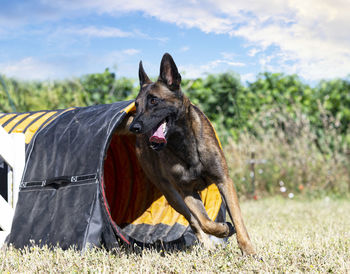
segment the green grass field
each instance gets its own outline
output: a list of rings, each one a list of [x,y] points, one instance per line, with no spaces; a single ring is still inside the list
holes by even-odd
[[[83,254],[72,250],[64,251],[57,249],[50,251],[46,248],[33,247],[22,251],[11,249],[0,251],[0,273],[37,272],[100,272],[107,273],[111,272],[162,273],[219,272],[328,272],[343,273],[350,272],[350,202],[345,200],[333,200],[329,198],[311,201],[276,198],[269,198],[257,201],[246,201],[241,203],[242,209],[251,238],[259,254],[263,258],[263,262],[250,257],[241,256],[234,237],[230,239],[229,244],[225,247],[220,247],[211,252],[204,250],[199,246],[180,252],[166,253],[146,250],[141,254],[128,253],[124,251],[114,254],[101,250],[90,250]]]

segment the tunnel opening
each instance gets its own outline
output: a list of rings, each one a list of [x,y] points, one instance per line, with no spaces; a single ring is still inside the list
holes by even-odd
[[[180,214],[173,209],[162,194],[157,188],[146,176],[141,167],[136,155],[135,148],[136,139],[134,135],[122,135],[114,134],[109,145],[104,162],[103,184],[106,202],[108,204],[109,216],[122,232],[132,239],[147,244],[152,244],[159,241],[166,242],[177,241],[189,228],[188,221]],[[203,202],[207,210],[209,217],[215,220],[220,208],[221,202],[221,197],[215,183],[200,193]]]
[[[175,211],[168,203],[163,195],[156,187],[146,176],[141,167],[136,155],[135,148],[136,139],[134,135],[120,135],[114,134],[109,145],[104,162],[103,186],[110,217],[120,230],[121,234],[125,234],[133,240],[147,244],[152,244],[158,241],[173,241],[181,237],[188,225],[188,223],[183,216]]]

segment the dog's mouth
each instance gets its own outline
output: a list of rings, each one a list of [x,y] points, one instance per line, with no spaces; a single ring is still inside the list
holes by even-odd
[[[167,118],[161,121],[159,125],[152,130],[151,137],[149,138],[150,146],[153,149],[157,151],[162,150],[160,149],[164,148],[167,143],[167,135],[169,127],[169,119],[167,116]]]

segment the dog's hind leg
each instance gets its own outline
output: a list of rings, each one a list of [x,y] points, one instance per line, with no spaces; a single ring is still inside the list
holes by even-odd
[[[230,223],[218,223],[211,220],[208,215],[206,211],[200,196],[197,192],[190,192],[185,194],[184,200],[187,206],[198,221],[203,231],[208,234],[213,235],[220,238],[228,237],[234,234],[235,231],[233,227]]]
[[[232,180],[226,175],[223,181],[217,184],[218,187],[226,204],[230,217],[235,226],[237,241],[240,248],[243,254],[250,255],[255,255],[256,253],[250,239],[242,217],[241,211],[238,200],[237,194]]]

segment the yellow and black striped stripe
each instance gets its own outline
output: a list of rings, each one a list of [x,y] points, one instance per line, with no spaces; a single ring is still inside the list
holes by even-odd
[[[0,113],[0,125],[9,133],[25,133],[25,143],[28,144],[31,140],[36,132],[46,126],[55,119],[62,114],[73,109],[72,107],[68,109],[58,110],[49,111],[51,110],[34,112],[18,113]]]

